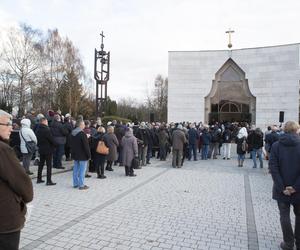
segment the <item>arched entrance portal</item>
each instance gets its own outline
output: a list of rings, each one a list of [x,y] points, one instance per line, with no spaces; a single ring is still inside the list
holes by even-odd
[[[230,57],[225,63],[218,71],[215,75],[215,80],[212,81],[212,87],[209,94],[205,98],[205,122],[209,123],[217,121],[220,122],[227,121],[231,122],[236,121],[246,121],[253,124],[255,123],[256,101],[256,97],[252,95],[252,94],[249,88],[248,81],[245,77],[245,73]]]

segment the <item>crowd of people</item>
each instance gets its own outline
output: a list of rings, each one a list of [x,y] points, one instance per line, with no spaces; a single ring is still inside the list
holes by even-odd
[[[0,227],[0,244],[7,244],[13,249],[15,245],[8,244],[19,244],[20,229],[24,223],[24,215],[26,211],[26,203],[31,201],[33,197],[33,190],[29,175],[31,175],[30,164],[33,159],[38,168],[37,183],[43,183],[42,173],[45,162],[47,167],[46,185],[51,186],[57,184],[52,181],[52,168],[63,169],[63,155],[66,161],[74,160],[73,171],[73,187],[83,191],[89,188],[85,183],[85,178],[91,177],[90,172],[95,172],[98,179],[106,179],[105,171],[114,171],[114,166],[124,166],[126,176],[132,177],[136,176],[134,169],[139,169],[150,164],[153,156],[163,162],[172,154],[172,168],[181,168],[186,160],[212,160],[220,158],[224,160],[231,160],[231,144],[236,143],[237,167],[243,167],[247,152],[253,163],[253,168],[258,168],[257,159],[260,169],[264,167],[263,157],[269,161],[269,170],[274,181],[273,197],[278,203],[284,240],[281,244],[281,249],[293,249],[294,243],[300,250],[300,197],[298,191],[300,187],[300,148],[299,125],[295,122],[286,122],[284,129],[275,125],[271,126],[263,133],[261,129],[251,126],[246,123],[232,123],[228,122],[209,124],[183,122],[166,124],[162,122],[149,123],[143,122],[122,124],[114,120],[103,125],[100,119],[94,121],[85,119],[81,115],[73,119],[68,113],[64,116],[57,112],[26,116],[21,119],[11,119],[11,115],[0,109],[0,152],[1,156],[0,175],[1,197],[18,196],[17,204],[7,202],[11,212],[15,211],[15,222]],[[290,215],[290,205],[294,206],[296,218],[295,231],[291,228]],[[6,209],[1,216],[4,222],[9,218]],[[10,173],[4,164],[13,165],[11,169],[15,173]],[[21,206],[21,213],[14,210]],[[20,169],[20,161],[24,167]]]

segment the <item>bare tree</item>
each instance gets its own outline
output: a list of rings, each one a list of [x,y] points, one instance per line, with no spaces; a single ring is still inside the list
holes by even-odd
[[[35,76],[41,64],[41,43],[40,45],[41,36],[40,32],[31,28],[31,27],[23,23],[20,30],[13,28],[11,28],[8,34],[8,41],[5,45],[3,53],[4,57],[4,61],[6,62],[8,67],[13,73],[17,80],[16,93],[17,91],[17,101],[18,111],[19,115],[23,115],[25,110],[26,104],[32,96],[31,95],[32,93],[30,88],[34,86]]]

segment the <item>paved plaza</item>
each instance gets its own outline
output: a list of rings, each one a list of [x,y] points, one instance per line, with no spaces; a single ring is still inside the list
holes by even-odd
[[[108,178],[104,180],[96,179],[95,174],[85,182],[91,188],[85,191],[72,188],[72,171],[53,175],[53,181],[58,182],[56,186],[46,186],[42,184],[34,184],[35,194],[31,216],[22,232],[20,245],[21,249],[150,249],[215,249],[247,249],[274,250],[279,249],[278,245],[282,239],[276,203],[271,198],[272,180],[266,169],[267,162],[264,169],[252,169],[252,161],[247,158],[244,168],[238,168],[235,156],[230,160],[221,159],[204,161],[185,161],[183,168],[179,169],[171,168],[170,158],[165,163],[152,158],[152,164],[136,171],[137,178],[124,177],[124,167],[114,167],[115,172],[105,172]]]

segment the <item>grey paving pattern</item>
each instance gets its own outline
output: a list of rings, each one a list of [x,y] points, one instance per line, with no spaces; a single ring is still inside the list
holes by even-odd
[[[32,214],[22,233],[21,240],[21,249],[204,249],[279,249],[278,245],[281,240],[281,235],[276,204],[271,198],[271,192],[272,180],[265,170],[251,168],[252,163],[248,159],[244,168],[236,168],[236,160],[186,161],[184,167],[180,169],[174,169],[170,167],[170,162],[160,162],[153,159],[152,164],[136,172],[138,176],[134,178],[126,178],[122,167],[115,167],[115,171],[107,174],[108,178],[104,180],[99,180],[94,177],[87,180],[90,189],[86,191],[74,190],[71,185],[71,171],[53,176],[58,185],[53,187],[35,184],[35,196]],[[256,237],[249,239],[249,235],[252,231],[257,233]]]

